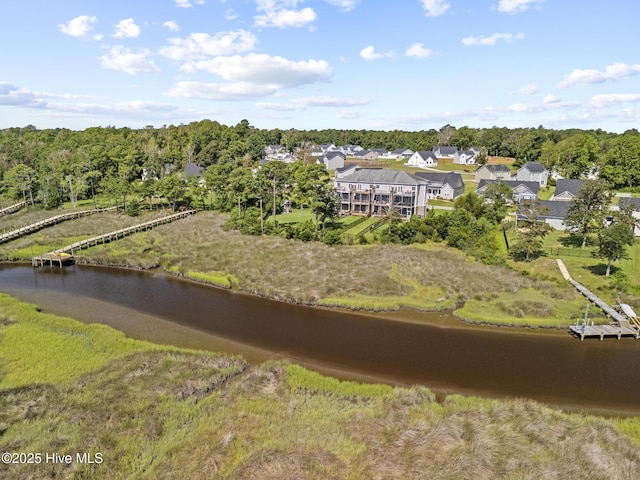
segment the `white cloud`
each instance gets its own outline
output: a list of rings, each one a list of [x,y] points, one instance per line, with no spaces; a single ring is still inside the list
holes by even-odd
[[[174,0],[176,5],[177,6],[183,8],[188,8],[192,7],[192,4],[190,0]],[[201,5],[205,4],[205,0],[196,0],[194,4]]]
[[[140,35],[141,31],[139,26],[135,24],[134,20],[131,18],[120,21],[116,26],[113,36],[117,38],[136,38]]]
[[[0,82],[0,105],[17,106],[35,108],[42,108],[46,106],[46,104],[36,93],[19,87],[13,84],[6,82]]]
[[[75,18],[64,24],[58,25],[62,32],[73,37],[80,38],[86,38],[97,20],[95,16],[82,15]],[[97,36],[93,38],[99,39],[102,36]]]
[[[110,49],[109,54],[99,57],[104,68],[120,71],[133,75],[141,73],[157,73],[161,70],[148,58],[150,53],[147,49],[143,49],[136,53],[129,49],[122,46],[115,46]]]
[[[337,119],[358,119],[362,117],[362,113],[350,110],[346,110],[338,113],[336,116]]]
[[[514,14],[520,13],[526,11],[532,5],[541,3],[545,0],[500,0],[498,6],[498,11],[503,13]]]
[[[226,9],[225,12],[224,18],[229,21],[238,18],[238,14],[232,9]]]
[[[261,27],[275,27],[283,29],[289,27],[302,27],[316,20],[317,15],[313,9],[309,7],[304,8],[300,10],[296,9],[298,0],[256,0],[257,6],[257,10],[264,13],[254,17],[255,25]]]
[[[266,110],[283,111],[295,111],[306,110],[313,107],[320,107],[341,108],[364,105],[370,103],[370,100],[366,98],[358,98],[352,99],[321,96],[315,97],[305,97],[295,98],[285,103],[258,103],[255,105]]]
[[[168,58],[175,61],[187,61],[197,59],[201,59],[223,55],[229,55],[251,51],[255,48],[257,41],[256,37],[250,32],[243,30],[220,32],[212,36],[206,33],[193,33],[185,38],[173,38],[168,40],[170,45],[160,49],[159,53]]]
[[[541,90],[540,86],[536,84],[529,84],[522,87],[518,90],[518,93],[526,95],[531,95],[537,93]]]
[[[604,71],[593,69],[574,69],[570,74],[566,75],[563,79],[557,86],[563,88],[578,84],[588,85],[598,83],[602,83],[608,80],[617,80],[638,74],[640,71],[640,64],[628,65],[624,63],[617,62],[610,65],[606,66]]]
[[[177,32],[180,30],[179,26],[176,21],[172,20],[171,20],[163,23],[163,27],[173,32]]]
[[[182,81],[178,83],[166,92],[166,96],[179,97],[195,99],[216,100],[228,101],[245,100],[268,96],[273,94],[279,89],[275,86],[271,85],[259,85],[247,82],[227,83],[229,84]]]
[[[405,55],[410,57],[423,58],[430,57],[433,53],[433,51],[424,47],[423,43],[414,43],[406,50]]]
[[[450,7],[450,3],[446,0],[421,0],[426,13],[426,16],[431,17],[436,17],[442,15],[448,11]]]
[[[477,37],[470,36],[462,39],[462,43],[466,46],[474,46],[478,45],[487,46],[493,46],[500,40],[510,44],[514,40],[519,40],[525,38],[525,35],[522,33],[515,34],[507,33],[496,33],[488,37],[481,36]]]
[[[185,69],[189,71],[202,70],[217,75],[225,80],[232,82],[245,82],[258,85],[270,85],[275,89],[291,87],[328,80],[332,73],[332,69],[325,60],[292,61],[278,56],[272,56],[264,54],[250,54],[245,56],[218,57],[208,60],[189,63]]]
[[[371,61],[382,58],[391,58],[395,55],[393,51],[382,52],[376,52],[375,47],[371,46],[368,46],[360,51],[360,57],[367,61]]]
[[[340,7],[342,11],[349,11],[353,10],[359,1],[360,0],[325,0],[325,2],[329,3],[336,6]]]
[[[543,99],[543,103],[547,105],[555,104],[559,104],[557,103],[561,102],[561,99],[551,94],[547,94]]]
[[[588,104],[589,106],[597,108],[601,108],[616,104],[627,103],[635,103],[640,102],[640,94],[601,94],[597,95],[594,95],[590,100]]]

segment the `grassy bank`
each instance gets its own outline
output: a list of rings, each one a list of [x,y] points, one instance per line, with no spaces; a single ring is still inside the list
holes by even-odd
[[[291,302],[375,311],[405,308],[429,311],[457,308],[455,314],[462,319],[472,323],[541,327],[567,327],[584,313],[586,301],[563,280],[552,256],[545,256],[528,263],[507,261],[508,268],[478,264],[443,244],[340,246],[330,247],[318,242],[305,243],[276,237],[255,237],[221,229],[226,217],[215,212],[201,212],[196,216],[76,253],[78,263],[121,266],[133,268],[160,268],[194,280]],[[610,303],[615,303],[622,286],[628,293],[621,298],[637,307],[640,296],[640,268],[636,268],[640,257],[640,244],[636,243],[630,251],[630,258],[616,263],[610,278],[602,276],[604,263],[587,252],[567,245],[566,233],[554,232],[545,239],[544,249],[546,253],[562,247],[562,256],[572,276]],[[31,257],[87,237],[121,228],[166,214],[162,211],[152,211],[137,217],[130,217],[122,213],[103,213],[59,224],[0,246],[0,259],[29,261]],[[600,313],[592,309],[592,320],[597,323],[607,322]],[[38,215],[25,209],[24,215]],[[500,236],[498,244],[504,245]]]
[[[367,310],[396,310],[403,307],[428,311],[448,309],[464,306],[455,312],[462,319],[474,322],[505,324],[525,324],[533,326],[568,325],[584,311],[579,295],[558,276],[527,275],[502,267],[485,265],[468,259],[458,251],[442,244],[341,246],[331,247],[318,242],[307,243],[275,237],[255,237],[221,229],[227,217],[213,212],[202,212],[197,215],[104,245],[100,245],[75,253],[78,263],[145,268],[159,267],[199,281],[291,302]],[[58,225],[0,246],[2,258],[30,260],[31,256],[87,237],[150,219],[163,213],[157,211],[134,218],[115,213],[95,215]],[[545,309],[540,309],[538,297],[562,299]],[[538,295],[518,293],[524,290],[534,290]]]
[[[500,401],[454,395],[437,404],[432,393],[421,387],[403,388],[338,381],[285,362],[269,362],[248,368],[242,359],[149,344],[129,339],[107,327],[80,324],[72,320],[38,312],[35,307],[0,294],[0,309],[4,312],[0,326],[0,451],[14,452],[101,453],[102,464],[62,464],[0,465],[0,477],[7,479],[40,478],[152,479],[159,478],[224,478],[241,479],[272,478],[349,479],[390,478],[535,478],[592,479],[631,478],[640,467],[640,430],[636,419],[605,420],[597,417],[566,414],[526,400]],[[77,362],[75,351],[80,352],[85,362]]]

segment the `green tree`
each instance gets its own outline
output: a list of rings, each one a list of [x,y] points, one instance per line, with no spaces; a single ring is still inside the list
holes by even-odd
[[[544,237],[551,231],[551,227],[546,223],[539,220],[540,216],[545,213],[545,208],[535,201],[528,201],[521,204],[519,208],[518,216],[524,220],[525,225],[519,224],[517,229],[518,237],[516,243],[510,247],[509,253],[514,259],[519,260],[530,261],[532,257],[539,255]]]
[[[614,259],[617,260],[626,256],[626,247],[632,245],[634,240],[633,231],[627,224],[620,222],[615,222],[608,227],[600,229],[598,233],[599,248],[597,253],[599,257],[607,259],[607,267],[605,277],[610,275],[611,264]]]
[[[577,197],[572,200],[568,208],[566,217],[564,222],[568,229],[583,236],[582,248],[586,246],[588,233],[596,232],[601,229],[611,201],[611,196],[605,182],[601,180],[588,180],[578,192]]]
[[[34,201],[34,194],[37,184],[37,178],[36,171],[32,168],[24,164],[19,164],[5,172],[5,180],[13,191],[15,196],[22,195],[23,201],[27,202],[29,200],[32,206],[35,206]]]

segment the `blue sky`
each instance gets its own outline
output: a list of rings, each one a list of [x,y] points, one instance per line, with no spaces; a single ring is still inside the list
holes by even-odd
[[[3,1],[0,19],[0,128],[34,125],[39,128],[82,129],[93,126],[142,127],[186,123],[207,118],[231,125],[245,118],[258,128],[418,130],[445,126],[494,127],[601,128],[615,133],[640,126],[640,35],[637,29],[640,4],[626,0],[595,1],[539,0],[240,0],[67,0]]]

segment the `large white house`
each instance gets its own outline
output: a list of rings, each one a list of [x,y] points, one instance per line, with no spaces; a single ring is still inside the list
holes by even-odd
[[[425,169],[431,167],[438,166],[438,160],[434,153],[430,151],[415,151],[411,156],[405,165],[408,166]]]

